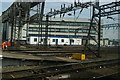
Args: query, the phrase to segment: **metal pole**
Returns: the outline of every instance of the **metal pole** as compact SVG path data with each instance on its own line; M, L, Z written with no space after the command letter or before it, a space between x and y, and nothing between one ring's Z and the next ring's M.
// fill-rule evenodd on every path
M49 24L48 26L49 19L49 15L46 15L46 22L45 35L45 46L47 46L47 41L48 43L47 39L48 41L48 28Z
M41 42L42 40L42 22L44 10L45 2L42 2L41 8L40 7L40 3L38 7L39 9L38 8L39 16L39 20L38 18L39 22L38 20L39 24L39 32L38 33L40 37L41 34ZM39 36L38 39L38 45L40 49L40 43L39 45L40 38ZM41 11L39 10L41 9Z
M21 36L20 35L21 34L21 27L22 27L22 23L21 23L22 21L21 21L22 19L21 18L22 16L21 16L21 13L22 13L21 9L19 9L19 25L18 25L18 47L20 45L20 38ZM20 8L20 7L19 7Z
M16 14L16 3L14 3L14 42L16 38L16 23L17 19Z
M11 36L10 41L13 41L13 35L14 23L12 23L11 30ZM13 43L10 44L13 45Z
M13 31L14 27L15 23L14 25L15 18L14 20L15 16L15 2L14 4L14 8L12 9L13 11L14 16L12 20L14 21L11 23L11 34L10 38L11 36L10 41L13 41L13 33L14 29ZM11 44L12 44L12 43L11 42Z
M98 30L98 53L97 57L100 57L100 46L101 34L101 10L99 10L99 17Z
M41 42L42 40L42 21L44 12L45 2L42 2L41 13L41 17L40 15L41 19L40 17L41 25Z
M84 51L84 55L86 52L88 41L90 38L90 34L93 22L95 11L95 7L93 5L93 9L92 18L90 22L90 25L88 33L85 44Z
M40 2L38 5L38 22L39 24L38 31L39 29L38 34L38 46L40 49L40 43L39 45L40 39L40 30L41 18L40 20L41 16L40 7Z
M98 27L98 51L96 56L99 57L100 57L100 45L101 33L101 10L99 8L99 15L98 16L99 20ZM96 2L96 6L99 7L100 5L99 4L99 0L95 0L98 2Z
M30 5L29 3L26 15L26 20L27 24L26 33L26 42L28 37L29 33L28 35L29 30L29 26L30 16Z
M75 28L75 38L77 38L77 34L76 36L77 33L77 30Z

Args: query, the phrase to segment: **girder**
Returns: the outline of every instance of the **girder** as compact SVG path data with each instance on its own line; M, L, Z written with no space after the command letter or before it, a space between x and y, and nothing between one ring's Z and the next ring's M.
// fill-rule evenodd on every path
M101 35L101 31L102 27L109 27L113 26L116 27L114 26L119 27L119 23L117 24L103 25L101 25L101 17L109 16L113 15L120 14L120 1L116 2L114 2L107 4L99 6L99 3L98 1L97 3L98 5L93 5L93 13L90 26L87 39L86 40L85 47L84 51L86 52L86 48L87 48L91 51L90 52L94 53L97 57L100 57L100 45ZM97 30L98 38L96 40L91 38L90 34L91 36L91 32L92 28L96 30ZM90 48L89 45L91 43L87 42L91 39L95 42L96 42L96 51L92 50L91 46ZM99 20L96 22L98 22L98 26L97 27L93 26L93 23L95 19Z
M110 24L102 25L102 28L107 28L116 27L120 27L120 23L116 23L114 24Z
M27 36L29 25L28 27L29 23L30 19L29 20L30 16L30 12L31 8L35 7L33 6L38 6L39 4L39 8L40 6L41 4L42 6L43 7L38 9L40 10L39 11L40 17L37 18L39 18L39 22L38 22L39 24L41 20L42 22L42 17L44 9L44 5L43 5L45 2L45 0L41 0L38 2L21 2L26 0L16 0L7 10L2 13L2 22L3 24L7 22L11 25L7 26L10 27L9 31L11 31L10 36L9 36L11 41L17 41L17 42L19 46L22 35L21 32L22 32L22 28L25 23L27 24L26 32L26 36ZM6 40L8 39L3 39Z
M95 12L95 15L97 18L100 14L102 16L100 17L104 17L110 15L120 14L120 7L119 9L120 5L120 1L118 2L113 2L108 4L102 5L98 8L96 9L101 10L101 13L99 13L99 10L96 14Z
M93 6L93 13L90 26L89 28L88 37L86 41L85 47L89 49L91 50L93 54L93 52L95 53L97 57L99 57L100 49L100 41L101 27L102 29L101 24L101 17L109 16L111 15L120 14L120 1L116 2L114 2L107 4L99 6L100 5L96 5L90 2L84 3L79 3L81 2L76 3L75 1L74 6L72 3L71 6L67 7L64 5L63 7L62 5L60 10L55 10L57 9L52 10L45 15L47 17L46 20L48 23L49 21L49 17L50 17L60 14L60 17L66 13L72 11L74 11L74 15L75 13L75 11L80 9L81 9L81 13L83 9L83 8L87 8L91 6ZM15 26L14 23L15 20L18 20L19 24L18 27L20 28L22 24L21 19L23 22L23 19L25 20L25 15L27 15L27 20L25 21L24 22L29 23L30 19L33 20L34 20L34 19L39 17L38 21L37 21L39 24L39 28L41 24L42 26L42 16L44 15L40 15L39 16L40 12L39 13L37 13L30 18L29 12L31 10L29 9L40 3L42 2L26 2L24 3L20 2L16 2L12 4L7 10L3 12L2 17L2 22L4 23L6 21L10 22L12 25L13 28ZM88 43L88 42L90 39L94 40L97 44L97 52L94 52L94 50L92 50L88 45L87 47ZM91 30L93 29L97 32L98 36L97 40L95 40L95 39L91 37ZM47 22L46 29L46 37L48 34L48 30L47 30L49 25L48 24ZM94 20L96 20L96 22L98 25L99 26L95 26L93 25L94 21ZM120 24L116 24L112 25L106 25L110 27L111 26L117 26L115 25L119 26ZM15 12L15 17L13 13L13 12ZM42 11L41 11L42 14L44 12ZM21 16L22 18L22 19L20 18ZM41 33L42 35L42 30ZM105 27L104 25L103 27ZM18 36L20 36L19 34ZM47 41L47 38L46 39Z
M13 12L14 12L14 8L18 8L19 6L18 6L18 3L20 6L23 12L27 11L29 9L29 4L31 9L31 8L37 5L37 4L39 4L40 2L24 2L23 4L22 2L15 2L6 11L2 12L2 22L5 22L6 20L13 19L13 16L10 16L13 15ZM17 9L15 10L16 16L18 16L18 11L20 11ZM19 3L20 3L20 4ZM15 5L16 5L16 6Z
M59 14L63 14L71 11L75 11L81 9L91 7L89 6L93 3L89 2L83 3L77 2L79 3L75 3L74 6L71 4L72 5L66 8L64 4L64 7L62 7L62 5L60 10L55 10L55 8L53 12L51 9L51 12L49 12L46 14L50 16L48 17L54 16Z

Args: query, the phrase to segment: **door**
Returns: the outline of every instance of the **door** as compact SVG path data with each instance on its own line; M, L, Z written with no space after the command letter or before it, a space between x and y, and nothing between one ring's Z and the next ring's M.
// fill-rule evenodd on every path
M72 45L72 40L70 38L70 45Z
M58 39L56 39L56 45L58 45Z
M74 44L74 40L72 39L70 39L70 45L73 45Z

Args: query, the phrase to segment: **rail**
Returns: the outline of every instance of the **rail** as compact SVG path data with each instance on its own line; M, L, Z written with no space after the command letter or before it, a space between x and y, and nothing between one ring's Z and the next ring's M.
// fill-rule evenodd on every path
M109 66L107 65L111 66L119 63L120 61L120 59L111 59L109 60L102 60L89 62L77 63L71 63L62 65L50 66L40 67L42 68L28 69L19 71L5 72L1 73L3 74L3 79L11 79L15 78L13 79L24 78L31 78L35 77L34 78L39 76L40 77L46 77L54 75L56 75L68 72L75 71L79 71L95 68L99 68L101 66ZM23 73L27 74L25 75L21 74ZM14 77L11 77L12 74ZM21 76L18 76L19 75Z

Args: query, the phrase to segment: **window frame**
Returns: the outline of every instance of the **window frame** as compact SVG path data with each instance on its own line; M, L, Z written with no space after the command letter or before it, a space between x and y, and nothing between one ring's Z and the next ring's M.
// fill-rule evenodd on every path
M37 42L37 38L34 38L34 42Z
M56 42L56 39L52 39L52 42Z
M64 42L64 39L61 39L61 42Z

